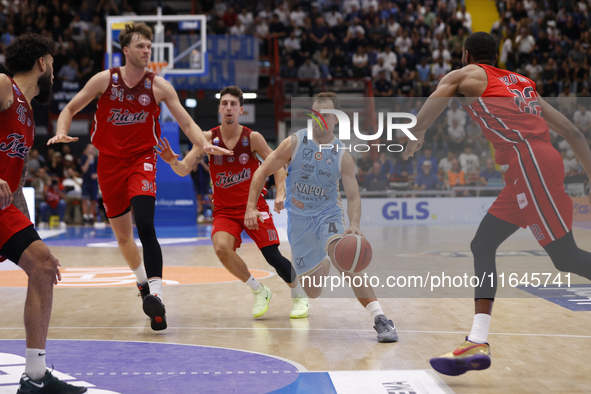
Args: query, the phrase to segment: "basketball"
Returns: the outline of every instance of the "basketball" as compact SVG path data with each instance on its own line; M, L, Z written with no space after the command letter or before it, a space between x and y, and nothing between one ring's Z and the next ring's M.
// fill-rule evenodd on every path
M372 257L372 249L370 244L367 239L357 235L349 234L339 240L335 248L335 260L339 268L347 272L354 273L361 272L370 264Z

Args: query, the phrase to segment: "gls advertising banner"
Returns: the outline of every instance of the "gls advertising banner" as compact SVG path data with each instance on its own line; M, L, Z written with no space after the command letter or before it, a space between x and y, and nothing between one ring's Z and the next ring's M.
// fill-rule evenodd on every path
M482 219L494 201L495 197L474 197L471 198L362 198L361 229L365 226L392 226L412 224L440 224L444 225L455 224L478 224ZM287 214L284 209L280 214L272 212L274 222L277 227L287 227ZM347 200L343 198L342 203L346 217ZM272 209L275 200L266 200Z
M362 207L361 226L377 225L382 226L392 226L404 224L478 224L482 219L494 201L495 197L476 197L474 198L398 198L394 199L388 198L362 198ZM342 201L346 207L346 200Z

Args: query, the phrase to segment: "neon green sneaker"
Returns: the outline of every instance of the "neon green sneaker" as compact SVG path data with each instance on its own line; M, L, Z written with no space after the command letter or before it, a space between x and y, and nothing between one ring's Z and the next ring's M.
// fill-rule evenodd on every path
M290 318L294 319L305 318L308 316L309 306L309 299L305 297L294 297L293 300L293 307L290 313Z
M267 312L269 303L272 297L272 293L269 288L261 284L261 285L257 291L251 289L254 297L253 314L253 318L258 318Z

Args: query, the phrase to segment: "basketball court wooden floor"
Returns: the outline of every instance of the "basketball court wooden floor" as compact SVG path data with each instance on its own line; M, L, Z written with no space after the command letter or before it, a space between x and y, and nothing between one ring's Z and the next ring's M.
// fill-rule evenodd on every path
M165 278L171 281L164 287L164 300L167 307L168 330L154 333L143 313L132 274L125 268L110 229L69 228L66 232L49 230L41 234L61 263L64 282L56 288L48 345L48 365L54 364L58 376L91 387L90 393L406 393L590 393L591 379L588 367L591 355L591 284L573 275L572 281L579 287L547 289L525 299L526 290L517 289L516 298L502 298L495 304L490 337L493 363L490 369L457 377L441 376L430 368L429 358L453 350L470 330L473 312L472 298L398 297L379 300L387 316L395 321L400 338L399 343L378 344L368 313L352 298L323 298L312 300L309 319L291 320L288 316L292 301L287 287L265 262L253 243L244 242L239 252L258 278L275 292L268 312L262 319L252 320L252 296L246 285L237 282L222 269L208 240L207 226L183 228L158 228L165 261ZM434 272L458 273L472 264L468 249L477 226L410 226L363 229L375 248L372 266L391 267L392 274L423 263ZM24 366L24 333L22 317L25 296L24 275L11 263L0 264L0 290L2 323L0 327L0 393L14 393ZM533 266L544 272L557 273L528 230L519 231L502 246L498 262L499 272L512 268L524 272ZM591 249L591 230L575 227L575 238L581 247ZM280 248L285 255L291 255L287 241ZM380 241L388 246L377 251Z

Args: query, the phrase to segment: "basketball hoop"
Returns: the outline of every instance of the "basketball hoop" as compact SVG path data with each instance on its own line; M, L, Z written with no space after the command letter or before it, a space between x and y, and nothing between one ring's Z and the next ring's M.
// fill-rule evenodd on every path
M151 71L158 75L161 75L162 70L166 68L168 68L167 67L169 63L167 62L150 62L150 63L147 68Z

